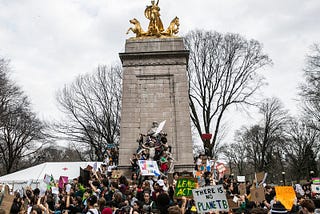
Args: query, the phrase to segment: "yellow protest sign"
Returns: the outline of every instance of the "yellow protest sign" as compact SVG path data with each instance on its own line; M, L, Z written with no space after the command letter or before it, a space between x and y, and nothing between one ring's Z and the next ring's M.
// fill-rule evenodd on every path
M277 200L281 202L287 210L291 210L295 200L296 196L295 192L292 186L277 186L275 187L276 195Z

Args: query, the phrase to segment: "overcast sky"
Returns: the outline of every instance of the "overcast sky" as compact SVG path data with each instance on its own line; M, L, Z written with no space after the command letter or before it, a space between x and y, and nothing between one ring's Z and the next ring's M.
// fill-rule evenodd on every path
M78 75L94 71L99 64L111 64L119 61L118 53L124 51L125 40L133 35L124 34L130 26L128 19L137 18L146 30L148 21L143 15L146 5L150 4L150 0L0 0L0 56L11 60L12 78L22 88L32 101L33 108L42 119L56 119L60 115L55 99L55 93L65 85L72 82ZM266 78L269 86L264 87L263 92L266 97L276 96L280 98L293 115L297 112L296 101L298 84L303 81L302 70L306 53L314 42L320 42L320 0L201 0L197 1L185 0L160 0L161 16L165 28L176 15L180 18L180 37L190 30L199 29L211 30L223 33L227 32L238 33L249 39L256 39L264 45L264 51L270 56L275 65L260 71ZM243 120L240 113L236 120Z

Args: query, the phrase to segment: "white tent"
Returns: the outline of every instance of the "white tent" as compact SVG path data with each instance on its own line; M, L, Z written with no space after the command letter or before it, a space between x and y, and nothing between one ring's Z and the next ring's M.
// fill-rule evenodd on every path
M58 180L60 176L66 176L71 179L79 177L80 173L80 167L85 168L89 165L93 167L96 163L98 168L103 162L47 162L28 168L9 174L0 177L0 183L15 185L14 189L18 189L18 186L25 186L28 182L36 185L42 182L46 174L51 176L52 175L55 180Z

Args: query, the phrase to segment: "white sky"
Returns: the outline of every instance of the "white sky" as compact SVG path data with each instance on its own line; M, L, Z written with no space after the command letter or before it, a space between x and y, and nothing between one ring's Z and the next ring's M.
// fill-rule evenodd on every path
M94 71L99 64L110 64L119 61L118 53L124 51L125 39L134 36L124 34L130 26L129 19L137 18L146 30L148 21L143 14L145 7L150 4L150 0L0 0L0 56L11 60L12 79L17 82L31 99L34 109L42 119L57 119L60 115L55 99L55 93L66 84L71 83L77 75ZM297 113L296 101L298 84L303 81L302 74L305 56L310 46L315 42L320 42L320 0L201 0L197 1L185 0L160 0L161 16L165 28L176 15L180 18L180 36L191 30L197 29L214 30L223 33L227 32L238 33L249 39L255 39L263 43L265 52L269 54L275 65L261 70L269 85L262 90L265 97L275 96L279 97L293 114ZM246 120L244 114L238 114L233 118L239 121ZM228 122L233 121L228 117Z

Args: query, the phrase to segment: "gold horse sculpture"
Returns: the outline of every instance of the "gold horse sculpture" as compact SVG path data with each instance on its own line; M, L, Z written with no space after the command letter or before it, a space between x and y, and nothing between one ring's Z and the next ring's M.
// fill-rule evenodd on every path
M135 18L132 19L128 21L130 22L130 23L134 25L134 27L130 27L127 32L126 34L127 34L131 31L136 34L136 37L142 37L147 35L148 34L144 31L143 30L141 26L139 21Z
M130 27L127 32L127 34L131 31L136 34L136 38L153 37L172 37L179 32L179 25L180 27L179 18L175 17L171 22L169 26L166 30L164 30L162 22L160 18L160 12L159 14L160 9L158 5L159 4L159 0L155 1L156 0L151 0L151 5L147 6L145 10L145 17L150 20L149 23L148 30L144 31L141 26L139 21L135 18L129 21L130 23L134 25L134 27Z
M127 35L131 31L136 34L136 38L143 37L154 36L154 34L150 32L145 32L142 28L140 22L135 18L132 19L128 21L135 26L134 27L130 27L127 31ZM159 33L158 37L162 36L166 36L171 37L178 33L179 31L179 25L180 27L179 18L177 17L175 17L171 22L167 29L164 31L160 32L160 35Z

